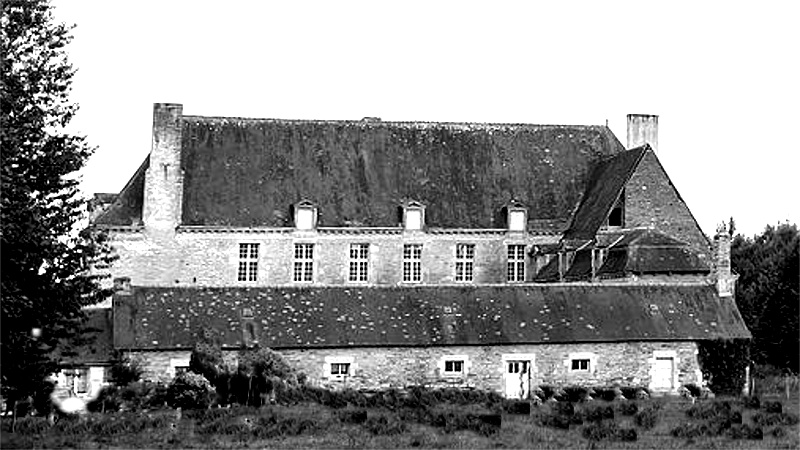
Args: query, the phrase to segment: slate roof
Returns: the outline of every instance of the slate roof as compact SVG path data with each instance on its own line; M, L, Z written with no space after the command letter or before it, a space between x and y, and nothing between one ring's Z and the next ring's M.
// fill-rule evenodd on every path
M290 226L289 206L305 197L319 205L319 226L397 226L397 207L402 199L415 198L426 204L426 224L438 227L497 228L497 210L513 198L528 206L531 226L566 222L580 199L591 161L625 151L623 146L606 126L586 126L358 121L318 121L224 118L186 116L182 118L182 167L185 173L182 224L213 226ZM145 162L113 206L94 223L101 225L128 225L140 221Z
M111 205L95 219L94 223L99 225L114 226L133 226L142 224L142 211L144 200L144 189L145 173L149 165L149 155L139 167L123 189L120 192Z
M597 276L601 278L618 278L633 274L708 274L710 269L706 262L686 243L649 229L634 229L600 235L597 243L607 242L610 246L601 266L597 268ZM576 251L570 266L565 270L563 281L585 281L591 279L591 247ZM557 254L533 277L535 282L560 282Z
M80 341L68 343L60 348L59 364L63 366L97 364L102 364L110 362L113 356L113 314L110 308L86 309L87 320L83 326L86 331L82 336Z
M652 151L648 144L644 146L626 151L597 163L591 171L586 184L586 190L578 207L573 215L569 226L564 235L564 239L592 239L604 223L616 201L641 160L647 151Z
M688 244L652 230L634 230L628 234L610 249L607 258L607 263L602 266L598 272L598 276L605 277L621 276L626 273L642 274L651 273L682 274L706 274L710 272L710 268L706 262L699 257L698 253L692 250Z
M606 342L652 340L697 340L719 338L747 338L751 337L732 299L718 297L712 285L684 285L678 286L581 284L577 285L530 285L522 286L349 288L341 287L283 288L134 288L132 295L115 296L115 346L140 350L191 348L204 330L214 330L223 345L237 348L243 341L243 308L251 308L261 345L277 348L305 348L385 346L486 345L534 343Z

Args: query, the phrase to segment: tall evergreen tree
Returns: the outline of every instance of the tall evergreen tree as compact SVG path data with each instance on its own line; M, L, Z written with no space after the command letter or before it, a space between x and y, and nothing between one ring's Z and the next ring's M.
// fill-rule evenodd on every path
M85 317L82 307L101 301L109 292L100 287L100 277L91 269L106 266L111 262L104 238L88 230L76 231L86 209L86 201L79 195L76 171L83 167L92 150L83 137L67 134L64 129L77 111L77 105L68 100L74 70L68 61L65 47L71 40L70 27L55 22L50 3L45 0L7 0L2 3L0 47L3 59L3 76L0 84L2 169L0 176L0 269L2 316L1 365L2 395L11 402L34 394L43 384L45 377L56 370L57 363L54 351L63 343L78 335Z
M750 239L738 234L732 242L731 255L732 268L739 274L736 297L738 306L748 327L753 334L752 357L756 363L771 365L792 373L800 373L800 237L797 226L786 223L775 226L767 226L763 233Z

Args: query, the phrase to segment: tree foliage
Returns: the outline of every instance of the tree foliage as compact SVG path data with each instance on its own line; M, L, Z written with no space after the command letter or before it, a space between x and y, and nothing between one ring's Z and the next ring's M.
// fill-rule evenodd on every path
M763 233L752 238L747 238L739 234L732 240L731 257L732 267L739 276L736 295L737 305L753 337L751 352L754 363L773 365L791 373L800 373L800 236L796 225L787 223L776 226L767 226Z
M81 308L101 300L110 293L100 287L100 277L89 272L93 267L101 268L111 263L105 238L88 230L75 232L85 210L85 200L79 195L76 171L83 167L92 150L83 137L68 134L64 129L77 111L77 106L68 99L74 68L68 63L65 47L71 39L70 27L54 22L51 5L45 0L12 1L2 2L0 46L3 57L3 78L0 84L2 164L0 202L2 277L2 394L12 400L33 394L56 367L54 350L63 342L77 335L85 316Z

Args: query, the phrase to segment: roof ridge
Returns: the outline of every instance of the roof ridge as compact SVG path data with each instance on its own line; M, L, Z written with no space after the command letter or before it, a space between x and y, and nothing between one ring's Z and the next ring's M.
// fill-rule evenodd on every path
M184 115L182 119L187 119L203 121L219 121L223 120L283 123L335 124L364 125L369 126L392 125L433 125L456 126L528 127L543 128L568 128L603 129L608 128L604 125L578 124L541 124L518 122L479 122L457 121L434 121L374 120L352 119L293 119L271 118L244 117L234 116L216 116Z

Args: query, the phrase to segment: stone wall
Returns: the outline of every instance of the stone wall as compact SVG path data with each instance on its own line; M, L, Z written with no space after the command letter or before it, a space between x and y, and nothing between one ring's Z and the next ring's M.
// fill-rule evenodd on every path
M710 245L687 206L672 183L661 165L652 151L648 151L626 186L625 191L625 226L629 228L640 227L652 227L659 231L688 243L705 258L709 257Z
M523 243L529 251L532 246L556 242L558 237L488 230L483 232L405 232L398 230L384 232L352 230L348 231L302 231L288 228L264 230L256 232L246 230L205 232L179 230L172 239L163 239L140 232L116 232L112 235L115 251L119 258L114 264L112 278L129 277L134 286L258 286L293 285L293 252L295 243L314 243L314 285L402 285L403 244L422 244L422 284L455 284L455 250L457 243L475 244L474 271L473 284L506 283L507 245ZM367 283L348 282L349 258L349 245L369 243L369 279ZM239 243L259 243L258 280L254 282L238 282ZM531 259L527 258L527 280L531 279L534 273Z
M651 387L653 366L656 355L674 357L674 377L670 391L674 392L683 384L701 382L695 342L629 342L622 343L545 344L496 346L475 346L314 349L296 349L279 351L288 363L307 376L311 383L325 387L367 389L401 388L413 385L424 385L432 387L469 387L504 393L505 360L531 360L534 369L531 375L531 385L608 385L614 383ZM175 361L188 360L190 351L137 352L145 368L146 378L167 380L172 377ZM466 373L462 376L449 376L444 373L444 360L464 360ZM352 376L338 377L330 375L330 363L349 362ZM572 371L571 358L590 359L591 363L588 371ZM237 352L228 350L226 356L232 365Z

